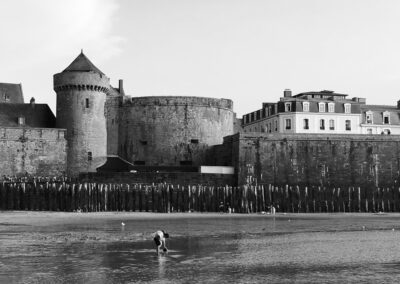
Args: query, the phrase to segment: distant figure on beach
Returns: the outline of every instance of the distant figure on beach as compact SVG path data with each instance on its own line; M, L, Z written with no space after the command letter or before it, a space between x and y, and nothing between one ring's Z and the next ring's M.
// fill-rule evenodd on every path
M224 209L225 207L223 202L220 202L219 208L219 212L222 213L224 213L225 210Z
M270 211L271 215L275 215L276 211L275 207L273 206L275 205L272 205L270 210L271 212Z
M155 232L154 241L155 241L157 254L160 254L160 250L161 248L163 252L167 252L168 250L166 246L166 238L169 238L169 234L167 233L163 230L159 230Z

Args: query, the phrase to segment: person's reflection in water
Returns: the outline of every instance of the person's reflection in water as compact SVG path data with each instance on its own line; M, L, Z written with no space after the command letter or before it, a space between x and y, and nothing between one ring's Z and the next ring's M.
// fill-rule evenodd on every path
M164 279L165 273L165 267L167 259L166 257L162 255L158 255L158 259L159 267L158 271L159 277L160 279Z

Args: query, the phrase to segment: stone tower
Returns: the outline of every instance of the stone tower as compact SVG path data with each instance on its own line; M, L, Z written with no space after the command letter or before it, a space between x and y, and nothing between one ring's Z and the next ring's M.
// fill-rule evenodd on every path
M107 153L107 140L106 121L104 110L106 95L110 87L109 79L82 53L62 72L54 75L54 89L57 95L56 113L57 121L57 127L67 129L66 140L67 138L67 174L75 178L81 172L92 172L105 161Z

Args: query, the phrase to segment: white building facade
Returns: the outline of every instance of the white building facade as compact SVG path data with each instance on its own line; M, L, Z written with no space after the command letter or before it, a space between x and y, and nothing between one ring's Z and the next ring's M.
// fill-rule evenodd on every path
M362 98L357 98L347 99L347 94L339 94L332 91L310 92L302 93L292 96L290 90L285 90L284 95L277 103L263 103L262 109L250 113L243 116L242 121L243 132L283 133L320 134L364 134L368 135L395 134L400 135L400 106L386 106L366 105L366 100Z

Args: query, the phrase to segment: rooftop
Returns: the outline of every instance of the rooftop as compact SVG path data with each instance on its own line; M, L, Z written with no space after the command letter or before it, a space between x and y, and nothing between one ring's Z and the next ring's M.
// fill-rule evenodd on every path
M76 58L63 72L92 72L104 75L104 73L97 68L84 54L83 51Z
M24 103L23 93L22 90L22 85L20 84L6 83L0 83L0 103Z
M18 123L18 117L25 117L25 123L24 127L41 128L51 128L55 127L55 117L47 104L34 104L6 103L0 103L0 126L9 127L16 127L20 126Z
M336 96L345 97L349 95L345 94L335 93L334 91L328 90L323 90L318 92L315 91L299 93L299 94L292 96L295 97L300 97L306 95L315 95L332 96Z

